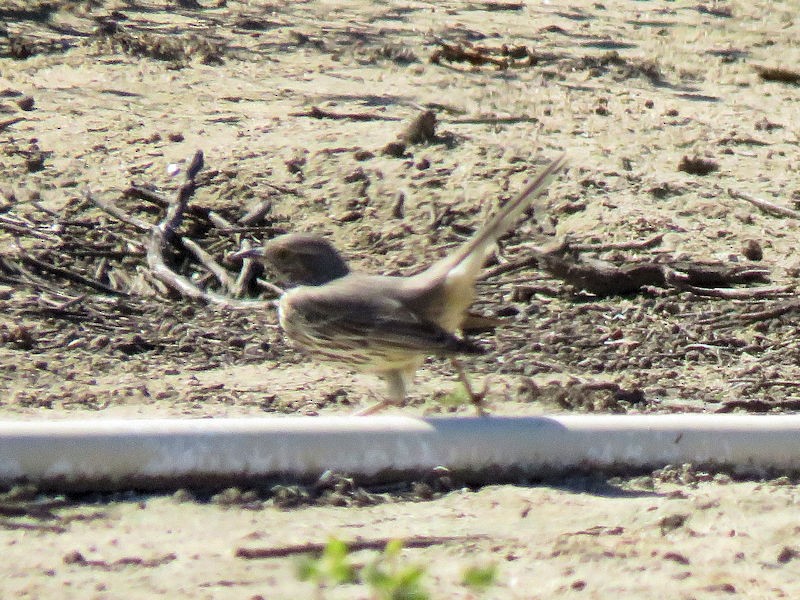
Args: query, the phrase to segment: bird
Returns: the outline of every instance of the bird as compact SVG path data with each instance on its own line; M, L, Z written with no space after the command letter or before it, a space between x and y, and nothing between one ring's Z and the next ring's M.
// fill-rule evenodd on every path
M469 308L476 297L475 282L498 238L514 227L524 211L567 163L564 153L552 161L511 200L504 205L468 240L451 253L415 275L392 276L355 272L335 247L324 237L309 233L287 233L269 240L260 247L243 250L233 255L239 258L254 258L263 262L265 268L289 285L278 301L278 322L291 343L317 360L333 363L360 372L377 374L387 381L388 397L357 414L372 414L390 405L402 405L415 373L427 356L449 357L479 415L484 415L483 394L473 390L459 356L483 354L484 348L463 336L463 331L472 319Z

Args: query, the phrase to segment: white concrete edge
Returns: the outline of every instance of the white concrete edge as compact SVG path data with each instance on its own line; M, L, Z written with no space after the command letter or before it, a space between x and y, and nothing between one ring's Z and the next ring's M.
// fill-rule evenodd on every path
M426 472L440 465L466 475L509 470L541 475L586 469L632 471L684 463L731 468L748 472L800 472L800 415L680 415L563 415L528 417L418 418L395 416L122 420L0 421L0 478L1 482L27 481L47 486L115 489L188 484L287 477L308 481L329 469L365 478L380 478L380 474Z

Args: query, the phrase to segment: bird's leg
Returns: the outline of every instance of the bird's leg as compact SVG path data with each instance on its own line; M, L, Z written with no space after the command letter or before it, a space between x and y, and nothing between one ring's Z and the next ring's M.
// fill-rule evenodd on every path
M389 406L402 404L406 396L406 381L404 375L401 371L391 371L384 374L388 385L389 398L385 398L376 403L354 413L357 416L366 416L378 413ZM370 390L371 394L375 393Z
M366 416L378 413L392 404L388 399L382 399L375 403L370 405L353 413L354 416ZM370 395L378 396L377 395L370 390Z
M487 394L488 390L487 384L485 382L483 388L479 393L474 390L464 367L460 360L451 356L450 361L457 373L459 379L466 391L471 401L475 407L479 416L487 416L488 414L484 407L484 400Z

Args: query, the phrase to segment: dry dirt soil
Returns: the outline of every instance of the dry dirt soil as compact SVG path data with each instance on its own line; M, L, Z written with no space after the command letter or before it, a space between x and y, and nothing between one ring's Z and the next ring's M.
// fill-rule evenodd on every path
M0 22L0 418L31 419L249 416L346 413L371 402L372 379L309 363L282 340L273 309L237 310L182 297L153 276L147 265L148 226L161 220L196 149L204 150L205 162L181 227L164 255L171 268L204 290L232 297L270 299L268 274L244 270L228 254L284 231L311 230L330 236L360 270L412 273L464 240L545 161L566 150L571 165L502 246L479 287L478 312L507 320L504 326L477 336L488 354L468 362L475 379L491 378L491 411L501 415L561 411L668 412L788 412L799 408L800 356L792 291L800 274L798 153L800 32L796 2L693 1L449 2L321 2L94 0L1 0ZM453 539L402 552L403 563L425 565L424 584L432 598L479 598L460 578L469 566L497 565L497 579L484 598L626 598L797 597L800 592L796 478L745 481L681 466L634 478L587 477L470 489L442 476L381 489L361 489L344 478L326 486L152 495L128 493L63 496L14 487L0 501L0 598L304 598L315 590L295 577L295 557L250 560L236 550L344 540L449 536ZM595 295L531 257L532 247L568 243L571 260L599 259L617 267L657 265L672 276L624 294ZM405 414L464 413L448 363L432 359L421 369ZM420 142L396 143L409 121L427 109L437 116L436 132ZM324 590L324 598L369 598L373 592L362 583ZM191 253L193 241L229 274L224 285ZM679 276L710 265L736 277L684 281ZM362 565L375 559L375 550L353 554Z

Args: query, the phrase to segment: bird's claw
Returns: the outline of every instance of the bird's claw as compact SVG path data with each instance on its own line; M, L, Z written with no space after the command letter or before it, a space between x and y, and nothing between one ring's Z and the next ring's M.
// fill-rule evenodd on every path
M480 391L478 392L469 388L467 390L470 399L477 412L478 416L483 417L489 416L489 415L484 402L488 395L490 386L488 376L484 381Z
M384 400L356 411L352 414L355 416L367 416L375 414L383 410L387 407L391 405L391 403Z
M368 392L369 396L376 401L376 402L364 408L358 410L353 413L353 416L369 416L380 412L393 404L390 400L369 388Z

